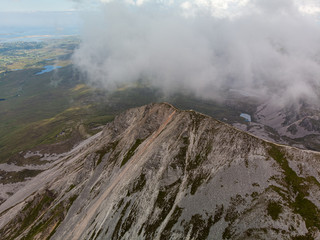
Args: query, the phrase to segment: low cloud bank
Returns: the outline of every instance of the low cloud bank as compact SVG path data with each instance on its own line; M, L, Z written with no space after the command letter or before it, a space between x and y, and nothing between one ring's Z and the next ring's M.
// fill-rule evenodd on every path
M251 0L229 8L229 16L214 14L211 8L201 6L194 1L165 4L157 3L132 4L113 2L102 4L99 11L86 15L81 44L74 54L73 59L75 66L88 76L92 82L101 84L108 89L114 89L120 85L141 80L147 81L169 93L173 93L179 90L189 91L201 97L215 99L223 99L224 92L228 89L235 89L256 95L265 98L272 99L279 104L285 104L298 101L302 98L307 98L312 101L319 101L320 81L320 24L311 16L300 11L301 6L295 5L293 1L285 0Z

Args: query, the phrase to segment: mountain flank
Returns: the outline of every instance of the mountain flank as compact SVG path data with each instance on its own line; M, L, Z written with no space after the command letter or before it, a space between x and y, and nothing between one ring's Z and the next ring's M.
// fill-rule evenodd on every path
M320 185L319 181L320 153L275 144L263 140L199 113L192 111L181 111L165 103L144 106L128 110L117 116L114 121L107 124L103 130L75 147L69 152L59 155L53 159L49 168L35 177L0 205L0 239L208 239L320 239Z

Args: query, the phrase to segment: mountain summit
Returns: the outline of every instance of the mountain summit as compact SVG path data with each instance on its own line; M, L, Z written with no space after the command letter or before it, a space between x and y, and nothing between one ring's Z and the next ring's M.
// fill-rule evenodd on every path
M52 167L38 175L25 186L0 205L0 239L68 239L72 240L85 239L315 239L320 238L320 185L319 181L320 154L279 145L262 140L209 117L193 111L182 111L164 103L150 105L128 110L116 117L114 121L106 125L102 131L81 143L70 151L55 158Z

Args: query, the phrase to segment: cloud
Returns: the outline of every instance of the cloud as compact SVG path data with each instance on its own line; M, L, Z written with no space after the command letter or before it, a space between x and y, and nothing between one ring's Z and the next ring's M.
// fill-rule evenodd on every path
M86 16L82 42L73 57L74 63L92 82L99 83L109 89L114 89L120 85L140 79L147 81L169 93L181 90L193 92L201 97L210 98L223 98L225 89L238 89L242 91L253 92L263 98L274 98L277 103L285 103L297 101L301 98L308 98L314 101L318 101L320 80L320 33L319 25L314 19L301 13L297 4L289 0L281 0L223 1L227 6L220 1L222 8L231 9L231 14L218 14L210 8L212 1L181 1L177 3L162 4L147 2L138 6L120 2L112 2L101 6L101 12ZM216 0L215 6L220 6Z

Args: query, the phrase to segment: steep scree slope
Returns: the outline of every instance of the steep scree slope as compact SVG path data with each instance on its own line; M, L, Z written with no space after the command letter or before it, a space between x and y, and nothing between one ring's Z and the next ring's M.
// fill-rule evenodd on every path
M88 139L57 160L52 168L40 174L0 206L0 239L206 239L312 239L320 237L320 186L319 182L320 154L273 144L262 140L204 115L191 111L180 111L167 104L152 104L129 110L118 116L113 122L106 125L103 131Z

